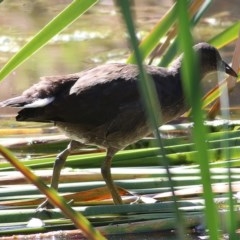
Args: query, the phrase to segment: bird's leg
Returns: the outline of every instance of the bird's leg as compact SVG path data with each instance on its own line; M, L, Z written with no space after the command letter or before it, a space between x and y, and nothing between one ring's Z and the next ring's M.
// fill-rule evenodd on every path
M83 144L79 142L75 141L72 140L68 145L66 149L59 154L58 154L54 163L53 169L53 173L51 181L51 187L55 189L56 190L58 190L58 185L61 171L65 163L67 158L74 150L79 148L83 146ZM38 209L43 208L52 208L52 206L49 202L47 198L39 207L38 205Z
M53 168L53 175L51 181L51 187L55 189L56 190L58 190L58 185L61 171L65 163L67 158L73 151L82 147L83 145L82 143L72 140L68 145L66 149L59 154L57 155Z
M119 194L117 189L113 181L111 174L111 167L112 159L115 154L118 150L119 149L112 148L108 148L107 151L106 157L101 167L101 171L103 178L104 179L109 190L112 196L114 203L114 204L118 205L119 204L123 204L121 197Z

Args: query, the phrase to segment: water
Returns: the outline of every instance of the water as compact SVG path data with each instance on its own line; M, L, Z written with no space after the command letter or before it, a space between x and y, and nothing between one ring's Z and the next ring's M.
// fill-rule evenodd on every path
M60 75L75 72L107 62L124 62L130 52L121 18L118 14L110 0L102 1L56 37L46 46L28 60L2 81L0 85L0 100L15 96L19 94L32 84L37 82L41 76L48 75ZM55 16L71 2L63 0L55 0L49 1L45 0L31 1L27 0L17 1L4 0L0 5L0 67L4 65L27 41ZM209 11L205 15L194 32L194 37L196 42L203 41L209 39L216 34L239 19L239 0L233 0L229 1L221 0L214 0ZM135 5L138 36L143 37L170 7L173 1L165 0L137 0ZM222 50L221 53L227 61L231 60L232 53L234 44L232 44ZM0 128L11 127L16 126L15 120L11 121L3 119L0 122ZM1 109L1 117L10 114L15 114L16 110L12 109ZM234 97L235 105L239 104L237 97Z
M121 18L111 0L104 0L98 4L52 40L48 45L44 47L7 77L0 85L1 91L0 100L8 98L17 95L32 84L37 82L40 76L49 75L58 75L75 72L107 62L124 62L130 52L127 41L124 27L122 23ZM36 33L56 15L70 3L70 1L62 0L48 1L44 0L32 1L25 0L19 1L9 1L5 0L0 5L0 22L1 26L0 33L0 67L4 65L14 53L15 53ZM196 42L207 40L237 20L238 16L238 1L231 1L217 0L217 5L213 2L212 6L206 14L194 32ZM143 37L166 12L172 4L172 1L166 0L154 0L148 1L138 0L135 4L135 18L139 37ZM233 45L229 47L225 48L223 53L229 62L232 54ZM14 113L14 110L4 109L0 113Z

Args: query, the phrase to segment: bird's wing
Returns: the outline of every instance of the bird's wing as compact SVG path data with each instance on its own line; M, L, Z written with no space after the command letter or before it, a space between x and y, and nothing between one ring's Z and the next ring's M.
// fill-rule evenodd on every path
M114 64L110 66L105 66L105 65L83 72L76 82L65 80L65 87L55 87L54 98L51 103L50 103L45 106L34 108L26 108L20 111L17 119L21 121L57 121L88 124L99 125L114 118L129 106L131 108L133 103L134 107L139 100L139 94L136 81L137 75L137 70L134 65L134 70L132 70L130 66L123 64ZM47 97L52 96L51 91L45 96ZM30 89L26 91L29 96ZM47 87L40 89L49 89Z
M12 98L6 100L0 103L0 106L3 107L9 106L12 107L29 108L42 107L47 105L53 101L56 95L61 94L62 89L66 90L66 89L70 90L71 86L78 80L81 75L80 74L75 74L60 76L50 76L42 77L40 81L28 89L23 92L22 95Z

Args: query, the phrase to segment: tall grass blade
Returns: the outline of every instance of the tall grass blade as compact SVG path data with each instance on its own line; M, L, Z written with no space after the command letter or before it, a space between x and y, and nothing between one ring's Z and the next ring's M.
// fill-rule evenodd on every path
M218 231L218 225L217 212L216 207L213 200L214 196L211 187L211 179L208 160L209 158L207 150L208 147L206 141L207 133L203 123L203 115L201 109L202 106L201 101L201 94L198 90L200 81L200 73L197 74L198 64L196 57L192 48L193 44L192 37L190 31L190 23L188 14L187 9L187 0L178 0L177 3L179 26L179 42L184 54L183 70L182 72L184 83L184 90L187 98L192 107L193 119L194 123L193 134L195 146L197 152L196 157L200 167L204 191L204 196L206 207L205 212L207 224L209 231L209 235L210 239L218 239L219 236Z
M98 1L96 0L75 0L66 8L50 22L39 32L24 46L22 47L20 51L15 54L0 71L0 81L5 77L18 66L47 43L50 39L61 31L78 18L82 14L86 11L93 5Z
M161 116L158 114L160 107L159 109L159 104L157 100L157 94L156 90L153 85L152 80L146 75L143 64L144 55L138 47L137 39L135 33L134 26L129 9L129 1L127 0L119 1L127 28L129 33L131 42L134 52L134 58L139 68L140 81L139 82L139 88L143 98L149 118L150 118L153 128L156 133L157 140L162 152L163 158L163 164L166 169L168 175L169 181L169 185L171 189L173 195L174 205L176 216L176 220L178 228L178 232L181 239L184 239L184 226L179 223L183 223L181 215L178 209L176 197L174 193L174 188L171 179L171 175L169 169L169 165L167 160L165 157L163 142L158 131L158 127L160 124L159 120ZM175 7L173 7L169 17L171 20L172 15L174 11ZM169 24L173 22L168 18L167 23ZM151 40L155 43L156 38Z
M83 231L88 238L89 239L97 240L104 239L105 239L100 233L100 232L93 228L89 221L81 214L75 211L67 204L63 198L59 196L56 190L52 189L49 188L22 163L4 147L0 146L0 153L17 169L31 182L38 187L38 189L46 195L50 202L58 207L62 210L64 214L72 220L76 227L77 227Z
M239 34L240 25L240 21L237 22L233 24L222 32L215 36L211 39L208 42L214 46L218 48L220 48L224 46L237 39Z
M165 36L165 35L170 28L174 23L176 20L176 7L174 4L173 7L163 16L161 20L155 27L152 31L141 43L139 47L139 49L141 53L142 59L144 59L152 52L159 42L160 39ZM137 59L135 57L135 53L134 53L130 55L127 61L129 63L137 63Z

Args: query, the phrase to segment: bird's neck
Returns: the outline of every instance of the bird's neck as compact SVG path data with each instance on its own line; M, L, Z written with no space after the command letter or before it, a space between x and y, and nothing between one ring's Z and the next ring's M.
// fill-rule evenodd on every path
M200 79L202 79L208 74L212 72L213 72L214 68L215 67L211 67L211 63L207 64L205 61L203 64L198 64L195 70L195 73L198 74L199 74ZM181 75L181 71L183 60L183 54L176 59L175 59L169 67L168 70L172 72L176 75L179 74Z

